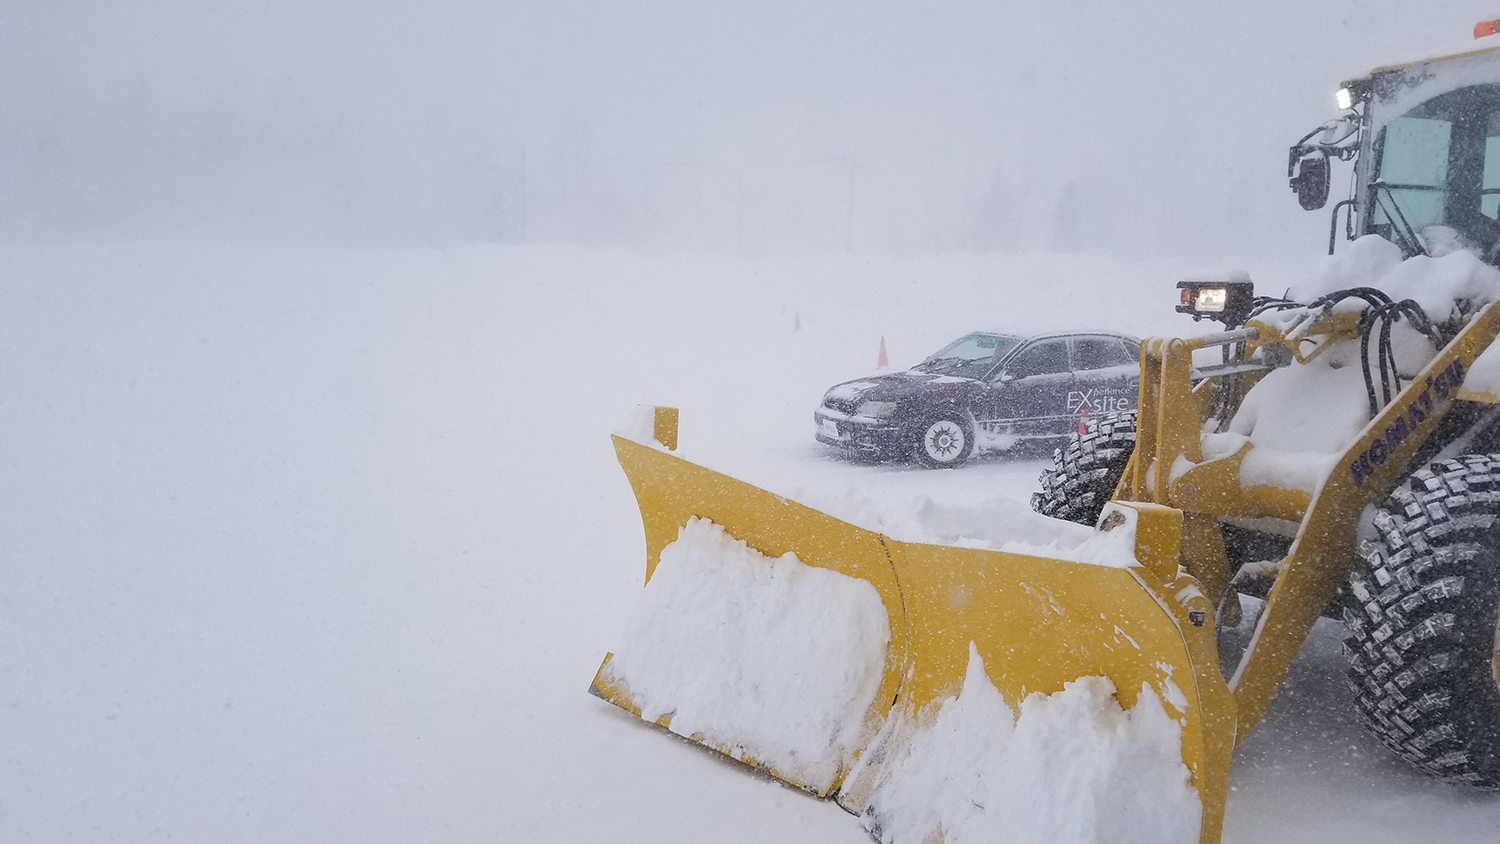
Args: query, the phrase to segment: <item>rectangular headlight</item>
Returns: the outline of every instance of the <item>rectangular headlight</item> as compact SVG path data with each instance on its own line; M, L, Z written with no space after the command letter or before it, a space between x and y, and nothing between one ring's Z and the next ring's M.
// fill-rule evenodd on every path
M1227 300L1227 289L1220 287L1205 287L1198 290L1196 296L1195 308L1201 312L1211 312L1216 313L1225 311Z
M855 415L869 418L882 419L889 418L895 413L896 403L887 401L865 401L857 409Z
M1254 296L1253 285L1243 272L1217 273L1218 277L1200 280L1185 280L1177 283L1182 301L1176 308L1177 312L1191 315L1196 320L1207 318L1221 322L1228 326L1238 326L1247 319L1254 307Z

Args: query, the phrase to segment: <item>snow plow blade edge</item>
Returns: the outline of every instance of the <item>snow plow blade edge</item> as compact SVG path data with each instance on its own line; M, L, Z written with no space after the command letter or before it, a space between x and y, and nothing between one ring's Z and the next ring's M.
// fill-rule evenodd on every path
M1177 573L1182 513L1154 505L1111 503L1101 523L1126 532L1109 538L1133 543L1139 566L1113 567L983 549L903 542L854 525L655 448L616 436L615 449L637 498L645 528L648 594L665 550L706 521L777 566L789 552L802 564L865 582L862 594L876 596L890 633L882 652L869 655L880 666L864 697L846 703L843 729L824 728L837 753L817 764L794 752L761 751L753 712L740 723L704 723L689 701L647 701L651 693L636 694L652 672L615 665L617 654L607 656L589 691L608 702L819 796L834 796L849 811L864 813L880 800L888 772L940 709L963 689L973 655L982 659L983 673L1014 711L1029 694L1054 695L1079 678L1104 676L1112 683L1120 708L1130 711L1149 689L1181 729L1181 758L1202 807L1199 844L1218 843L1235 730L1234 702L1219 672L1212 609L1192 578ZM717 688L722 696L744 696L752 690L728 688L745 676L737 668L722 677L708 676L722 667L672 663L678 645L656 641L669 671L685 675L674 689ZM808 650L841 643L838 612L829 612L828 636L815 636ZM812 699L802 678L790 677L802 698ZM734 633L742 640L763 635L748 627ZM668 603L653 612L670 615L683 605ZM736 612L722 613L723 625L738 624ZM678 638L692 639L700 632L683 630Z

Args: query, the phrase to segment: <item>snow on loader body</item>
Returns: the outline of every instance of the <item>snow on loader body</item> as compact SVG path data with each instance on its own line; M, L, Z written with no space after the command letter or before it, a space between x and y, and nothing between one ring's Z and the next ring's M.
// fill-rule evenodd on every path
M907 542L844 521L674 456L676 412L659 408L651 436L614 442L643 514L648 562L642 614L597 673L591 692L648 720L860 813L881 840L1219 841L1232 751L1262 719L1316 619L1340 605L1352 623L1352 672L1366 693L1359 706L1387 743L1446 779L1500 787L1500 453L1500 360L1480 359L1500 331L1500 274L1500 226L1474 220L1485 209L1484 137L1464 139L1500 110L1500 44L1459 56L1381 70L1346 87L1353 111L1293 147L1293 187L1309 209L1327 201L1328 157L1357 160L1352 204L1362 236L1300 300L1254 298L1247 280L1186 282L1182 310L1226 323L1220 334L1145 342L1133 447L1121 427L1107 458L1059 462L1058 474L1086 465L1088 478L1045 477L1041 506L1092 484L1115 482L1088 538L1064 551L1023 552ZM1391 180L1420 145L1408 140L1446 116L1454 131L1443 182L1429 187ZM1218 617L1235 618L1252 581L1269 584L1256 629L1227 682L1218 664ZM1361 558L1361 537L1378 546Z

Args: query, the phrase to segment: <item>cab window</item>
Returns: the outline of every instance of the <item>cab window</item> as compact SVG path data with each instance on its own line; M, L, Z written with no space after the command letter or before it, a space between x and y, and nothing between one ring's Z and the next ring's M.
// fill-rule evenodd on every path
M1500 233L1496 220L1500 215L1500 85L1476 85L1439 96L1390 122L1377 138L1378 166L1371 194L1373 231L1400 243L1410 239L1408 232L1420 233L1429 226L1442 225L1454 229L1470 246L1489 249Z
M1484 144L1483 167L1481 190L1481 214L1493 220L1500 219L1500 114L1492 114L1487 117Z
M1452 131L1451 120L1412 114L1398 118L1387 127L1380 163L1380 177L1387 185L1388 197L1377 197L1376 210L1377 225L1390 225L1399 213L1416 230L1442 222L1448 178L1448 162Z

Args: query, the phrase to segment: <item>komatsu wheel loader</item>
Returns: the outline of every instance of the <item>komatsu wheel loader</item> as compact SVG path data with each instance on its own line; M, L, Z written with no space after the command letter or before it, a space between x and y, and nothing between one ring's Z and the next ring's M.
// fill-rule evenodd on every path
M1320 274L1275 297L1257 297L1246 278L1182 281L1179 311L1225 323L1217 334L1145 341L1137 416L1091 419L1046 474L1033 506L1059 519L1057 542L966 547L908 541L845 521L676 457L676 411L658 407L635 436L614 439L646 525L647 583L626 640L602 664L590 691L661 726L857 812L880 840L1219 841L1233 752L1263 717L1315 621L1328 614L1347 621L1349 670L1362 716L1387 745L1440 779L1500 789L1500 348L1487 355L1500 325L1500 37L1462 53L1379 69L1339 89L1341 115L1291 148L1290 182L1304 208L1325 207L1332 159L1353 163L1351 195L1334 206L1333 256ZM1219 628L1253 612L1254 632L1235 665L1220 667Z

